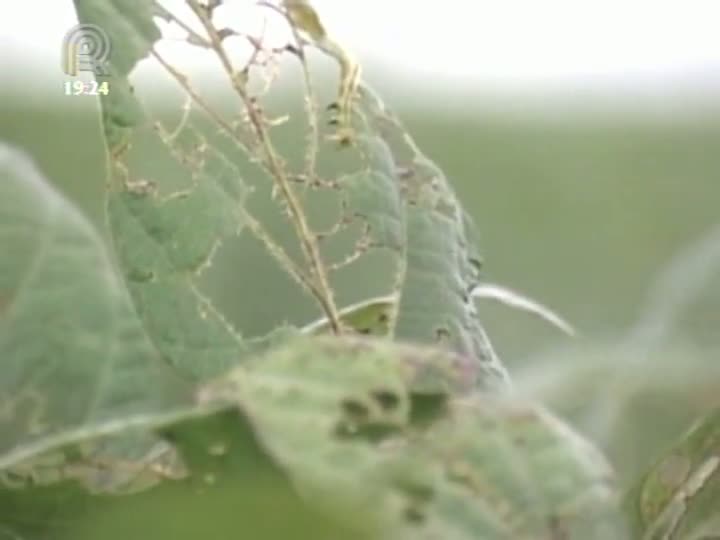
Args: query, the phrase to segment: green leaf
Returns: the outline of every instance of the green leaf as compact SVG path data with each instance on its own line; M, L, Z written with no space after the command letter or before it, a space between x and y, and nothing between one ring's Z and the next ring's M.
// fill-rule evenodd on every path
M276 350L204 389L202 396L212 401L219 398L234 401L243 410L269 455L289 476L301 495L308 501L333 501L336 505L376 514L384 525L383 538L512 539L527 538L623 539L623 522L617 510L611 470L597 450L541 408L524 402L474 394L481 371L475 362L447 352L378 342L313 338Z
M122 147L108 140L111 151L111 178L108 210L116 247L136 308L157 348L179 369L191 378L206 380L244 358L252 349L198 291L197 276L210 262L219 243L239 233L249 222L244 207L247 190L236 167L219 151L220 143L200 134L208 130L194 126L195 111L218 127L238 148L248 150L254 160L262 162L263 149L244 141L244 130L255 131L240 117L227 120L192 91L195 104L173 129L160 122L133 122ZM468 355L484 366L483 386L506 387L507 375L495 354L479 320L470 292L479 283L479 259L470 221L441 170L419 150L399 121L370 90L364 87L356 112L361 124L357 139L361 168L336 178L343 204L337 231L349 223L361 225L362 234L350 259L359 258L369 249L381 249L390 254L396 268L390 272L386 290L398 298L394 316L388 322L389 333L398 340L443 345L452 350ZM128 49L110 63L125 84L129 72L158 38L149 7L102 0L75 0L81 21L107 27L115 49ZM191 84L181 70L163 63L167 72L187 91ZM138 146L153 153L154 163L144 163L135 156ZM112 114L103 114L107 132L115 125ZM123 35L115 35L121 22ZM257 221L252 220L255 235Z
M340 318L343 323L358 334L385 337L390 333L390 322L394 313L396 302L396 298L392 296L385 296L367 300L347 307L340 311ZM331 332L327 317L307 325L302 329L305 334L322 334Z
M479 283L480 259L476 244L472 221L462 207L442 170L422 153L398 119L369 88L364 87L358 110L363 122L363 136L359 139L372 174L354 192L371 193L370 184L379 193L367 207L376 207L371 224L380 231L385 245L393 246L399 228L387 226L398 220L402 223L400 244L402 261L397 285L398 303L392 333L398 340L432 344L442 344L454 351L469 355L482 365L485 375L483 383L488 388L504 388L509 377L494 352L481 324L470 293ZM396 192L400 196L401 208L386 203L397 198ZM380 204L384 196L386 204Z
M96 423L135 414L167 410L189 400L189 391L149 342L137 318L126 290L116 274L99 235L77 209L52 188L23 154L0 145L0 251L4 254L0 259L0 469L78 431L89 429Z
M110 171L107 206L110 228L119 261L138 314L153 344L180 373L189 380L202 380L218 375L267 343L263 338L256 343L246 342L199 289L200 273L209 266L222 241L238 235L244 226L244 201L247 190L236 167L209 143L194 126L192 114L183 119L178 129L170 129L160 121L152 122L141 113L140 105L132 93L127 76L161 36L153 20L154 3L148 0L74 0L80 22L96 24L106 32L112 43L110 95L103 99L103 124L109 149ZM152 149L153 161L136 159L136 148Z
M24 539L73 539L146 537L151 532L154 538L233 538L250 534L255 538L388 538L501 539L534 538L623 539L623 524L615 505L611 471L595 449L558 420L533 404L475 394L478 365L455 353L358 339L306 338L273 350L205 387L199 394L200 406L168 415L143 416L104 426L28 465L35 472L0 486L0 530ZM152 429L174 447L179 463L158 473L157 463L98 462L95 451L106 437L126 437ZM107 493L103 488L107 474L116 474L135 464L137 489ZM155 481L143 489L141 480L155 471ZM55 475L39 471L44 463Z
M108 65L108 75L100 77L108 82L110 91L105 95L100 96L102 110L104 134L109 149L112 155L127 144L130 130L144 120L144 115L127 77L136 64L148 54L152 46L160 37L160 32L153 20L154 0L73 0L80 23L97 25L103 30L109 40L111 49Z
M709 414L695 425L678 444L663 456L626 496L625 505L637 538L679 540L704 540L720 537L720 437L720 408Z
M342 523L332 514L312 508L299 498L285 476L262 449L246 422L236 409L215 407L184 412L168 417L150 417L115 427L102 435L127 437L129 429L153 429L168 442L172 442L183 463L183 473L173 477L159 477L150 489L121 494L92 491L88 486L88 477L108 475L108 467L121 469L122 463L100 466L82 449L89 444L86 440L57 450L66 456L64 470L68 472L68 478L52 483L0 488L0 533L25 540L79 540L145 538L175 540L209 538L221 540L242 537L251 537L258 540L362 538L360 525L346 516Z
M190 191L175 194L168 198L162 198L152 186L131 184L109 194L108 211L116 250L136 307L146 330L157 347L181 373L193 380L216 376L235 364L250 352L250 347L203 295L196 284L199 273L209 261L222 236L235 233L238 226L237 210L213 184L213 179L207 177L203 184Z

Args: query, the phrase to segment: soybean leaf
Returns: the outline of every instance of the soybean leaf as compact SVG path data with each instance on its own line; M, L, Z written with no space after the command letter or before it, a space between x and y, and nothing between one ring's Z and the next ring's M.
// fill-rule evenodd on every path
M521 538L624 538L624 524L617 507L611 470L595 448L541 408L522 401L476 394L474 390L482 373L477 364L466 357L438 350L395 345L386 341L378 342L313 338L275 350L207 387L202 394L206 400L223 399L236 403L245 414L269 455L288 475L306 501L325 501L377 515L384 526L382 538L514 539Z
M139 61L151 52L161 34L152 17L160 12L151 0L118 1L114 0L74 0L80 22L94 24L105 30L113 46L109 64L111 92L101 99L103 113L102 118L109 155L108 210L110 227L120 264L138 313L154 345L186 378L194 380L215 376L244 358L254 346L246 342L200 290L198 283L201 272L210 264L213 255L223 240L238 234L244 226L243 205L246 189L237 169L208 143L189 123L172 134L162 123L151 121L132 92L128 77ZM152 149L153 161L138 160L133 152L136 148Z
M644 539L697 540L716 538L720 535L720 440L720 410L716 410L698 422L683 439L665 454L628 493L625 502L626 509L634 528L635 537Z
M93 439L77 442L56 450L74 458L64 464L67 477L51 483L39 483L0 488L0 532L9 537L27 540L49 539L62 540L146 538L181 539L213 538L218 540L247 536L262 540L360 538L360 526L347 519L344 524L331 515L312 508L299 498L280 470L263 450L240 413L235 408L212 408L191 410L166 417L149 417L117 426L101 434L105 437L125 437L134 430L153 430L173 445L183 463L183 472L175 477L159 476L151 487L128 493L109 493L93 491L88 484L91 476L101 476L103 468L82 451ZM103 465L120 468L121 463Z
M136 315L126 289L119 279L99 235L77 209L46 182L25 156L5 146L0 146L0 265L0 468L10 465L55 441L92 427L95 423L122 418L127 415L167 410L189 400L189 391L148 340Z
M364 185L355 190L369 190L368 184L374 183L390 201L395 191L399 194L401 209L395 213L402 223L400 244L402 261L396 288L398 299L391 332L397 339L430 344L440 343L453 350L470 356L483 366L485 374L483 383L488 387L503 387L507 381L507 374L494 352L477 314L471 294L480 282L480 260L472 220L462 207L443 171L421 151L398 119L369 88L364 87L358 109L368 165L374 176L367 179ZM385 183L378 182L376 178L385 178ZM393 223L387 217L383 223Z
M344 308L339 314L344 324L358 334L384 337L388 335L390 330L390 322L395 310L396 298L392 296L384 296L370 299ZM324 318L305 326L302 330L306 333L315 334L326 333L330 331L328 320Z
M123 493L97 492L97 465L86 451L93 441L77 441L63 449L66 475L57 480L0 488L0 527L19 538L115 538L153 534L155 538L234 537L246 532L256 538L411 538L486 539L624 538L623 522L616 509L611 471L595 449L558 420L531 403L476 394L478 365L465 357L444 351L356 339L306 338L272 350L203 388L198 397L204 405L169 416L132 420L99 434L127 437L134 430L153 430L173 445L183 463L179 473L158 478L151 487Z
M144 114L140 105L133 94L133 89L127 77L138 61L147 55L155 41L159 40L160 32L152 19L155 5L154 0L73 0L80 23L97 25L101 30L109 42L109 58L104 68L106 73L98 76L108 83L109 92L100 96L104 134L110 152L115 153L128 143L128 138L131 129L143 121Z

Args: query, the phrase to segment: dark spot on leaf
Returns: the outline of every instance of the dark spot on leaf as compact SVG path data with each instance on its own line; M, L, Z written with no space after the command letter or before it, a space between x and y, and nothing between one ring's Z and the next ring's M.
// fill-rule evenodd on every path
M482 268L483 264L481 260L479 258L475 257L469 257L468 260L469 264L473 267L476 272L480 272Z
M445 473L447 480L452 483L463 487L474 493L477 492L477 487L473 477L473 473L471 468L465 461L452 461L446 464Z
M285 47L285 50L290 53L302 58L304 57L304 55L302 51L302 49L300 49L291 44L287 44Z
M438 342L445 342L449 340L451 336L451 335L450 331L446 328L442 327L441 328L437 328L435 331L436 338Z
M360 334L367 335L371 334L372 330L368 327L363 327L365 328L359 328L355 331Z
M379 405L383 411L388 412L392 411L398 407L400 403L400 399L398 395L394 392L390 390L382 389L380 390L376 390L371 393L372 396Z
M525 446L526 442L527 442L524 436L520 435L516 435L513 439L513 442L518 446Z
M404 514L405 519L410 523L414 525L420 525L425 522L426 518L425 514L419 509L415 507L411 506L405 509Z
M3 472L0 478L0 485L6 485L15 488L29 488L34 484L32 475L12 470L8 470Z
M127 276L130 281L137 282L149 282L154 280L155 276L154 272L150 271L143 271L139 269L135 268L128 272Z
M550 516L548 524L551 535L551 540L568 540L570 537L569 533L567 529L563 524L561 520L558 516L552 515L554 516Z
M177 433L170 429L165 429L167 430L161 430L160 433L163 439L168 442L174 444L178 442L178 440Z
M387 314L383 312L379 314L378 321L378 322L383 324L388 322L389 318Z
M340 403L344 414L352 421L357 422L366 420L369 416L369 411L366 405L359 401L352 399L345 399Z
M447 410L448 396L445 394L427 394L413 393L410 397L410 423L417 427L423 427L431 424L443 416Z

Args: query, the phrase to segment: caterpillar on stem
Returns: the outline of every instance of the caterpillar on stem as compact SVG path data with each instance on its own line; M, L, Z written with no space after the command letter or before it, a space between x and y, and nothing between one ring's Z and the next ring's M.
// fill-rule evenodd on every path
M330 123L337 127L332 139L338 141L341 146L347 146L353 143L355 133L352 126L352 111L353 103L358 91L361 75L361 68L359 64L345 49L329 36L317 13L308 0L283 0L283 5L286 10L288 18L296 28L309 38L311 42L321 50L338 61L340 68L340 80L337 101L327 108L335 114Z

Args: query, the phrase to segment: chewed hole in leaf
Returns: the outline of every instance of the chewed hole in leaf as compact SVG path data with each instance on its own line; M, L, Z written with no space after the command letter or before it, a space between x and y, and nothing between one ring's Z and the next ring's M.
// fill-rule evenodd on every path
M449 342L451 338L451 334L449 329L442 327L435 329L435 334L437 342L441 344Z
M526 437L520 434L517 434L513 436L512 440L513 444L519 447L523 447L527 444L527 440Z
M569 537L570 533L560 517L556 515L551 515L548 520L548 528L552 535L551 538L561 540Z
M367 420L370 416L370 412L367 406L360 401L348 398L343 400L341 403L341 407L344 415L348 420L356 422L362 422Z
M427 503L433 500L436 495L435 489L431 486L426 484L415 482L403 482L398 487L411 501L421 503Z
M373 398L384 412L391 412L395 410L399 407L401 401L399 396L394 391L383 389L372 391L371 395Z
M407 507L404 512L404 517L409 524L418 525L422 525L426 520L426 514L419 508L413 505Z
M466 462L460 461L456 461L448 464L445 469L445 475L448 481L463 487L472 491L476 491L477 487L473 477L472 471L470 467Z
M441 418L446 414L448 405L448 394L428 394L414 393L410 395L410 424L416 427L425 427L433 423Z
M370 391L366 398L345 398L340 402L341 418L334 428L334 435L342 439L364 439L373 443L378 443L390 436L397 434L403 430L404 420L396 414L401 410L402 398L397 393L388 389L383 388Z
M155 278L155 273L151 271L143 271L137 268L135 268L128 272L128 279L138 283L149 282L153 281Z

